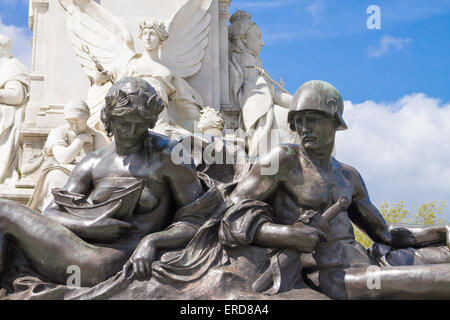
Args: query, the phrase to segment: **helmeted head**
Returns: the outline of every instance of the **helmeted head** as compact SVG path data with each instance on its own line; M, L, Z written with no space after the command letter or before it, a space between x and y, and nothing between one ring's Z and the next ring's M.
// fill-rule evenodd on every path
M126 145L135 144L145 135L148 129L152 129L155 125L159 115L164 110L164 104L153 87L143 79L131 77L127 77L116 82L110 89L105 98L105 104L101 113L101 119L109 136L114 135L116 141L122 142Z
M296 92L288 114L288 123L291 130L296 131L295 122L294 120L297 114L304 112L308 110L313 110L325 113L335 119L337 123L337 130L346 130L347 126L343 118L344 105L342 97L336 88L328 82L318 80L315 80L304 83Z
M75 99L67 102L64 108L64 118L68 123L70 127L74 132L78 134L85 131L87 128L87 122L90 116L90 111L89 107L83 100L79 99Z

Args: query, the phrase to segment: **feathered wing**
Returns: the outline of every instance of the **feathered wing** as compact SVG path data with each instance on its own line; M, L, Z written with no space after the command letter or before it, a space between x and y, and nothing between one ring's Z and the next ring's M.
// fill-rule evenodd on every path
M168 28L169 35L168 39L164 42L161 48L161 60L176 74L184 78L194 75L200 70L202 60L205 54L205 50L208 44L208 39L211 17L208 11L211 4L212 0L188 0L177 12L174 16Z
M97 70L96 65L90 56L82 49L84 47L89 49L91 56L95 57L104 69L108 70L116 58L125 53L130 51L135 52L133 38L129 31L121 20L106 9L92 0L58 0L68 14L68 19L67 24L69 37L78 60L82 66L86 74L91 77L95 77Z

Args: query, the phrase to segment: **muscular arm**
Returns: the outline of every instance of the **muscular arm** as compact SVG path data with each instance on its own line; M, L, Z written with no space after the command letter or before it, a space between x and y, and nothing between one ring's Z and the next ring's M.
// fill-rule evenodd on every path
M250 170L242 179L236 187L230 197L231 200L235 203L245 199L264 201L268 200L280 186L283 181L283 175L286 168L284 165L285 156L281 149L277 148L268 155L262 157L254 164ZM262 175L261 173L263 169L271 166L275 161L277 161L280 165L279 171L275 174L271 175ZM283 161L283 167L281 164Z
M158 252L163 249L175 249L185 247L192 239L197 232L197 228L189 223L177 223L166 229L159 232L149 234L141 240L130 259L123 267L124 278L132 267L135 275L139 278L144 278L151 275L151 264L156 258ZM160 170L165 171L163 175L170 188L178 208L180 208L191 203L200 197L204 192L202 185L197 175L195 168L193 164L182 164L176 165L171 162L170 154L163 159L163 165Z
M397 224L388 225L392 238L392 246L396 248L414 247L419 248L429 246L450 246L450 239L449 237L450 227L446 225L419 225Z
M85 220L79 217L71 215L64 211L52 200L50 204L43 210L42 214L46 216L50 219L64 226L78 235L82 235L84 231L85 224ZM89 191L90 183L90 171L86 163L80 163L80 165L75 167L72 172L67 183L63 188L72 193L82 194L87 195Z
M167 157L164 169L165 173L164 176L169 186L176 203L176 207L179 208L183 207L197 200L205 191L197 175L197 173L193 164L183 164L176 165L172 163L170 157ZM149 235L148 238L156 249L171 249L183 247L193 238L197 230L195 227L184 223L174 225L168 229Z
M368 194L368 192L363 180L359 173L354 168L349 168L347 169L351 176L352 181L355 187L351 205L348 210L348 214L353 223L370 237L374 242L391 245L392 239L390 232L389 232L387 224L383 217L376 207L372 204Z
M8 82L7 82L3 89L0 90L0 103L11 105L17 105L19 106L23 104L25 97L25 91L21 82L17 81L10 81Z

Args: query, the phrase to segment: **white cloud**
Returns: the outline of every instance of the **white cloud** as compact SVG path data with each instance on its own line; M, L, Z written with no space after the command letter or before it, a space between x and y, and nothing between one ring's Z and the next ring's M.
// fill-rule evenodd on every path
M407 43L411 42L411 39L407 38L396 38L388 35L384 35L380 40L377 46L369 48L368 53L369 57L378 58L388 53L391 48L396 48L394 49L400 50L404 48Z
M326 11L325 4L325 0L315 0L306 8L308 12L309 11L313 19L313 24L316 26L322 22Z
M13 46L12 52L14 56L21 60L23 63L29 67L31 66L32 49L31 38L31 31L25 27L21 28L13 25L5 25L1 17L0 18L0 33L8 37L12 40ZM5 2L5 0L2 1Z
M350 101L345 102L344 118L350 128L346 131L337 133L337 159L358 169L365 181L374 204L379 206L382 201L398 202L403 199L409 208L433 200L446 200L448 206L446 210L448 217L450 212L450 104L443 105L439 100L428 97L421 93L406 96L394 103L380 104L370 101L359 104L354 104Z

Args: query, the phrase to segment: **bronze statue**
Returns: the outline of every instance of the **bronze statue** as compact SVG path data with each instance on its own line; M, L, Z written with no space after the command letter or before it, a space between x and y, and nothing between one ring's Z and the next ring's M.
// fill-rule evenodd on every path
M176 143L149 131L155 124L164 105L154 89L145 80L134 78L125 78L115 83L108 93L102 113L102 120L109 135L116 141L107 147L89 154L74 168L64 188L53 190L56 200L41 214L12 201L0 200L0 273L6 271L5 250L12 242L20 249L35 271L53 283L65 284L68 276L67 268L73 264L81 269L81 287L91 287L111 277L123 269L125 277L132 273L138 279L150 277L151 264L161 250L185 247L206 219L206 214L212 212L219 202L207 199L208 203L204 204L205 195L209 192L205 184L197 175L193 163L174 165L170 158L172 149ZM193 206L192 203L203 205L203 209Z
M380 213L371 202L363 180L357 170L334 159L332 155L336 131L348 128L342 118L343 102L340 94L331 84L321 81L310 81L301 86L296 93L288 117L290 128L299 134L301 143L297 145L281 145L259 160L237 186L231 196L237 207L248 205L248 201L254 200L254 207L260 206L261 210L229 210L225 215L221 230L221 241L228 246L253 245L275 249L271 267L279 276L273 278L273 288L267 288L267 279L258 279L253 286L257 290L267 290L269 294L289 289L290 284L283 279L283 267L285 276L292 282L300 271L302 265L307 284L334 299L365 298L448 298L450 294L450 264L448 248L399 249L409 247L420 248L426 246L447 246L448 228L444 226L424 227L394 226L390 229ZM405 266L387 267L380 264L375 269L377 257L386 261L386 251L376 249L376 257L369 255L363 247L355 241L352 223L368 234L376 243L392 248L391 256L397 252L409 257L409 261L391 258L396 263L404 262ZM343 197L350 200L349 207L329 222L320 214ZM279 160L279 172L274 175L262 175L260 170L274 162ZM417 265L412 256L418 249L428 253L428 259L421 260L425 265ZM373 278L380 279L381 286L372 290L367 285ZM273 210L261 206L260 201L270 204Z
M55 198L42 214L14 202L0 199L0 298L8 298L3 289L9 290L11 298L65 298L69 299L128 298L267 298L262 292L278 298L326 297L312 290L302 292L306 285L333 299L375 298L448 298L450 294L449 226L388 226L369 198L363 179L355 169L334 159L332 153L336 131L347 127L342 117L343 105L341 94L331 85L322 81L312 81L300 86L288 115L289 127L300 136L301 145L281 145L262 157L251 168L222 181L197 172L190 153L176 142L151 131L164 105L154 89L141 78L125 78L115 83L108 93L101 117L107 131L116 140L110 146L90 153L74 168L65 187L51 191ZM355 241L352 222L368 234L376 243L369 253ZM80 287L72 288L67 284L68 268L73 266L80 268ZM272 175L262 174L264 167L271 166L274 161L279 161L279 171ZM175 164L172 157L175 152L187 153L184 158L190 161ZM28 267L39 276L40 282L27 277ZM222 173L220 165L210 173ZM371 286L373 278L380 283Z

